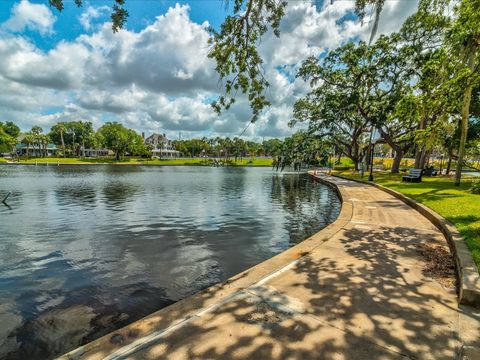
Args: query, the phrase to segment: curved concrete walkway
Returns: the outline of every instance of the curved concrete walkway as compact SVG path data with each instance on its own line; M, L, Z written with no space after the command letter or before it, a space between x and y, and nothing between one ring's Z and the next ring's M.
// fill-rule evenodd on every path
M228 281L162 310L127 327L65 355L65 359L334 359L453 359L458 351L458 324L459 312L455 293L423 273L425 263L421 256L421 245L429 241L447 246L443 235L426 219L414 210L389 194L367 185L330 177L339 187L344 202L341 215L335 223L303 243L243 273Z

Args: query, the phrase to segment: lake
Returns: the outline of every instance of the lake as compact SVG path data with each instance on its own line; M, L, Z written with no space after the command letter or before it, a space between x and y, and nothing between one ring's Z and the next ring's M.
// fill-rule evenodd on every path
M312 180L307 174L279 173L266 168L217 168L195 167L115 166L110 165L80 166L4 166L0 167L0 198L11 192L8 202L9 207L0 204L0 343L0 359L47 359L70 350L234 275L294 245L323 228L337 218L341 206L335 193L328 187Z

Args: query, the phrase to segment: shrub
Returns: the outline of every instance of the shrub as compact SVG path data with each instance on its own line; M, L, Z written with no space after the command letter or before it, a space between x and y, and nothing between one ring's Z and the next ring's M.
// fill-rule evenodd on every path
M480 194L480 178L476 179L472 182L471 191L472 193L476 194Z
M354 166L337 165L338 166L334 166L334 170L344 171L345 170L349 170L354 168Z

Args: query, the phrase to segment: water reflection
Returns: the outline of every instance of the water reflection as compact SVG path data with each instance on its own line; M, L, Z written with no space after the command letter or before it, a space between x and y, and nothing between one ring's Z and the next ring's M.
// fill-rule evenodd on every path
M84 206L87 204L95 204L96 200L96 191L94 187L89 184L82 183L78 184L68 185L62 185L54 189L58 205L61 206Z
M330 189L312 181L306 175L273 173L268 169L239 168L233 169L181 167L162 168L156 167L100 166L40 167L0 167L0 191L6 189L14 194L10 200L13 209L0 208L0 323L0 359L50 358L91 340L233 275L270 257L307 237L335 219L339 211L338 199Z
M281 205L286 211L286 224L285 228L289 233L290 243L293 245L316 233L319 229L324 227L335 220L338 215L338 199L335 193L329 188L304 176L288 176L272 175L271 197L273 203ZM322 204L332 204L332 206L311 206L311 203L317 203Z
M137 190L134 184L124 183L119 180L115 181L112 181L105 184L102 190L103 194L103 199L106 205L115 211L119 211L123 210L123 205L121 208L120 206L127 202L131 198L134 196Z

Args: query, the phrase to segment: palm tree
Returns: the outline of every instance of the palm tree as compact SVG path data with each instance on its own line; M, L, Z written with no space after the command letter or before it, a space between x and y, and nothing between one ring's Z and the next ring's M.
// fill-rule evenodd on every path
M34 146L37 146L40 154L42 153L42 139L43 129L39 126L33 126L30 132L32 136L31 139L31 144L32 142Z
M35 141L34 134L33 134L29 132L24 134L24 137L21 142L27 145L26 152L27 159L29 156L29 151L30 147Z
M64 134L66 130L66 127L64 122L59 122L57 125L59 129L60 133L61 142L62 146L63 157L65 158L66 154L65 143L64 138Z

